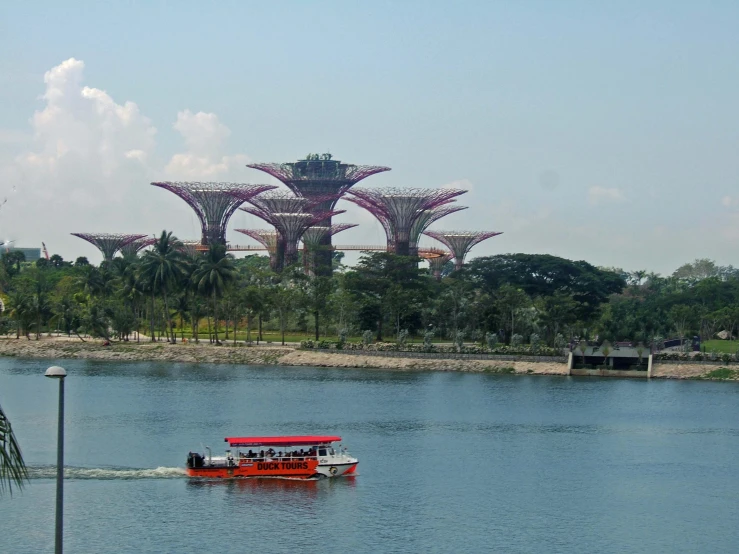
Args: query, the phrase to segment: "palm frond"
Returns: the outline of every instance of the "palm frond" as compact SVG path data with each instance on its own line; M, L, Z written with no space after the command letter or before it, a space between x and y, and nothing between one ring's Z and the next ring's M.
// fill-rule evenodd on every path
M12 431L11 423L0 406L0 496L7 490L12 495L14 484L17 488L21 489L28 478L28 473L21 452L20 447Z

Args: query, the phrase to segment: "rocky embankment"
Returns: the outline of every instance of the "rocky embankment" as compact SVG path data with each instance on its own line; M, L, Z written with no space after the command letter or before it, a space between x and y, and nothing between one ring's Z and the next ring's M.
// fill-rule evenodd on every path
M215 346L207 343L168 344L163 342L141 342L113 343L109 346L103 346L102 341L88 339L84 342L64 337L44 337L39 340L6 338L0 339L0 356L11 357L57 359L71 358L116 361L155 361L197 363L214 363L352 368L368 368L407 371L446 371L479 372L506 374L568 375L566 363L467 359L439 359L372 356L313 350L301 350L292 345L263 344L258 346L232 345ZM695 363L676 364L654 363L652 374L653 378L678 379L715 378L717 366ZM739 371L727 371L718 378L724 380L739 380Z
M317 351L300 350L293 346L265 345L256 346L232 345L215 346L207 343L172 344L143 342L114 343L104 347L101 341L88 340L84 343L77 339L44 337L40 340L16 339L0 339L0 356L12 357L56 359L72 358L117 361L161 361L195 363L213 363L358 368L372 368L390 370L455 371L556 375L567 375L567 364L513 361L429 359L352 355Z

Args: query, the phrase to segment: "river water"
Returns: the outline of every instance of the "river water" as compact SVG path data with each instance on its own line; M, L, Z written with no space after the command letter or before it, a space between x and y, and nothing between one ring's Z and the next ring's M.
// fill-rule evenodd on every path
M540 553L647 552L736 552L739 547L739 385L731 383L662 381L357 370L142 363L120 363L61 360L69 375L66 381L65 551L72 553L135 552L502 552ZM0 359L0 401L11 419L31 472L31 482L19 495L0 497L0 552L53 552L55 489L57 382L42 377L49 360ZM279 480L198 481L185 478L182 470L187 452L208 445L222 453L225 435L338 434L360 462L359 477L307 482Z

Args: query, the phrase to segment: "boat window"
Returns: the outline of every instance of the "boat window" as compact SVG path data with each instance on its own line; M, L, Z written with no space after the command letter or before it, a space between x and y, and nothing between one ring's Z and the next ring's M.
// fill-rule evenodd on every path
M329 454L331 455L335 455L335 453L334 448L329 448Z
M323 448L319 450L319 455L322 456L326 456L326 450L327 449Z

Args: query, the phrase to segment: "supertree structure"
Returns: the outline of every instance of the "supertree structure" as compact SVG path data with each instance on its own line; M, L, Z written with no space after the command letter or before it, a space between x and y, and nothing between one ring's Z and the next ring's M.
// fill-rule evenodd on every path
M386 231L388 247L398 255L408 256L417 254L417 236L413 238L413 232L418 230L417 225L418 221L428 216L427 212L449 204L456 197L468 191L450 188L431 189L413 188L396 188L362 189L349 190L349 195L346 199L368 210L380 221Z
M180 246L178 246L178 250L182 252L187 256L194 257L204 250L201 241L193 240L186 240L184 241L180 241Z
M283 183L298 196L310 199L321 199L314 204L313 210L317 213L326 213L334 210L337 200L358 182L372 175L390 170L390 167L346 164L332 158L331 154L308 154L305 159L287 163L260 163L246 165L251 168L266 172ZM317 271L322 275L331 275L331 234L323 236L321 245L323 249L317 253ZM330 217L325 221L325 225L331 225Z
M426 256L419 252L419 256L425 259L429 262L429 265L433 275L437 281L440 281L443 269L447 262L453 259L453 254L450 252L444 252L438 255L430 256Z
M304 232L302 237L303 247L303 255L304 267L307 274L312 275L316 274L316 254L327 248L321 244L325 242L326 235L332 236L346 230L357 226L359 224L345 223L340 224L333 224L329 226L323 224L310 227Z
M276 230L258 229L235 229L235 231L242 233L254 239L264 246L268 253L270 260L270 267L275 271L279 265L278 261L280 256L284 256L284 251L279 252L279 257L278 254L278 248L281 243L279 234Z
M97 233L70 233L73 235L83 239L91 243L99 249L103 255L105 261L110 261L114 257L115 253L130 243L147 236L143 234L119 234Z
M120 249L121 253L124 257L133 257L137 255L140 250L157 242L157 239L152 237L145 237L133 241L127 244Z
M326 202L326 196L311 199L295 196L291 193L279 191L275 191L270 193L257 195L249 200L251 206L240 208L245 212L255 215L275 227L279 235L277 250L276 271L281 271L284 265L291 265L297 262L298 254L298 243L306 229L344 211L319 211L315 209L315 204L319 202ZM284 256L279 256L282 249Z
M489 238L502 234L502 232L459 231L425 231L424 234L439 241L449 248L453 255L455 260L455 268L459 269L463 266L465 257L472 247Z
M200 221L202 230L201 245L226 244L226 227L230 218L238 207L251 197L267 190L278 188L274 185L213 182L154 182L150 184L174 193L190 205L194 210Z
M409 234L409 250L412 256L418 252L418 243L422 233L433 223L444 217L456 212L468 209L466 206L453 205L454 200L450 200L445 204L432 209L422 211L414 223Z

